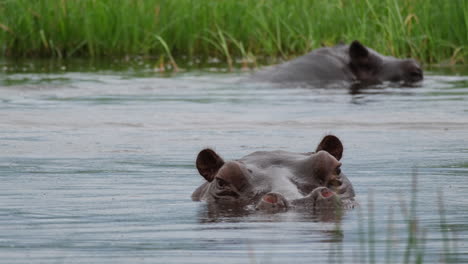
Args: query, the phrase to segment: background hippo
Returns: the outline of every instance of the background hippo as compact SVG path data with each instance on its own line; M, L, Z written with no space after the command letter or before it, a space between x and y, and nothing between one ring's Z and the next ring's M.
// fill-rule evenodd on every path
M253 80L272 82L296 82L303 83L326 82L341 81L365 84L377 84L385 81L398 82L402 82L409 84L423 80L423 72L419 64L414 59L400 59L382 55L371 49L364 46L358 41L354 41L349 45L339 45L332 47L326 47L317 49L305 55L288 62L268 68L253 75Z
M252 153L240 159L226 162L216 153L210 149L204 149L197 155L196 166L199 172L206 180L192 195L192 199L196 201L204 200L210 203L227 204L242 207L249 205L256 205L257 210L281 210L291 207L300 207L315 210L329 209L337 206L352 207L354 203L354 191L351 183L341 171L341 165L340 161L343 151L343 145L337 137L328 134L321 142L314 153L296 153L284 151L261 151Z

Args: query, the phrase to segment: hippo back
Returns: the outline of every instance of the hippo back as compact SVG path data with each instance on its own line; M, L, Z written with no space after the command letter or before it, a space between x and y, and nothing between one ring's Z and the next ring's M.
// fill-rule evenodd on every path
M336 81L352 81L354 78L353 74L347 66L349 63L349 57L347 54L348 45L338 45L340 46L320 48L307 54L287 62L277 65L268 67L252 75L252 79L258 81L264 81L276 83L309 83L321 84Z
M326 47L315 50L305 55L279 65L272 66L253 74L250 79L256 81L278 83L302 83L316 85L320 86L324 84L328 87L330 83L340 85L345 84L358 83L364 85L377 84L388 81L393 82L402 82L405 84L410 84L418 82L423 79L423 73L419 64L414 59L401 59L389 56L385 56L363 45L359 41L354 41L349 45L339 45L332 47Z

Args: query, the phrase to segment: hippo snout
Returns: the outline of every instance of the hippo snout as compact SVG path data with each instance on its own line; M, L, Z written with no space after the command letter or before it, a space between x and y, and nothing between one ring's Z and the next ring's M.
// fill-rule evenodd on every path
M269 212L277 212L285 210L288 208L288 203L286 199L282 194L276 193L271 192L266 194L261 198L260 202L256 205L255 209L258 210Z
M422 80L423 80L423 72L420 66L415 60L411 59L407 60L404 66L405 70L405 74L404 79L405 82L410 83L418 82Z
M326 188L325 188L323 189L322 189L320 193L323 198L328 198L334 195L334 194L330 189Z
M317 211L324 210L328 210L331 208L337 208L341 206L341 200L337 194L331 190L325 187L320 187L315 190L317 191L314 209Z

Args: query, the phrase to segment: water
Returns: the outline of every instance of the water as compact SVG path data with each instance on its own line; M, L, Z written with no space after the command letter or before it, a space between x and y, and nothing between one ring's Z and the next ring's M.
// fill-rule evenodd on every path
M272 87L268 85L239 83L239 74L222 74L209 71L191 71L169 77L155 72L147 64L126 68L117 63L110 66L80 63L66 65L2 62L0 77L0 263L306 263L325 262L362 263L374 259L378 262L403 262L407 253L410 202L415 193L418 238L424 239L424 247L419 243L409 256L413 263L415 255L422 251L425 263L442 263L455 252L456 263L468 262L468 77L466 68L434 69L428 73L421 87L403 88L386 85L352 94L346 89L312 89L304 87ZM340 137L345 147L342 169L353 183L361 206L333 222L300 211L275 214L251 214L213 211L204 204L190 201L191 192L204 181L193 166L196 155L203 147L212 147L226 159L235 159L254 151L279 149L301 152L313 151L320 139L329 132ZM412 174L417 174L417 194L411 190ZM443 201L444 213L441 218L439 196Z

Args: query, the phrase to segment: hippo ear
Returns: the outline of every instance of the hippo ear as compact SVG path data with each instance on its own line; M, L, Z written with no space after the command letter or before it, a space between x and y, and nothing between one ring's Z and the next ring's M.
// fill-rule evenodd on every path
M369 56L369 52L367 48L358 41L356 40L352 42L349 49L349 54L351 58L351 62L355 62L355 63L359 64L359 62L364 60Z
M223 166L224 162L224 160L214 151L210 149L203 149L198 155L196 161L196 166L201 176L202 176L209 182L211 182L214 178L219 169Z
M316 152L323 150L327 151L329 153L333 156L338 160L342 159L343 150L343 146L341 142L336 136L332 135L326 135L322 140L318 146L316 150Z

